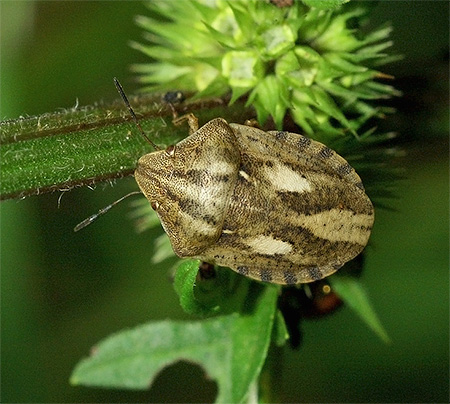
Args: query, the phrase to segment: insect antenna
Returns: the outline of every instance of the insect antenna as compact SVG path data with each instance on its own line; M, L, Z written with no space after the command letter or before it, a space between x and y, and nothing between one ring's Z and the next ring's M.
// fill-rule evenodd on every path
M140 191L133 191L124 196L107 206L101 209L96 213L92 215L74 227L74 232L76 232L84 228L106 213L113 207L121 202L125 199L133 195L142 194Z
M131 106L129 101L123 89L123 88L117 78L114 77L114 82L117 89L129 111L133 118L135 123L139 130L141 134L149 144L151 144L155 150L161 150L153 141L149 139L147 135L146 135L139 122L134 111Z

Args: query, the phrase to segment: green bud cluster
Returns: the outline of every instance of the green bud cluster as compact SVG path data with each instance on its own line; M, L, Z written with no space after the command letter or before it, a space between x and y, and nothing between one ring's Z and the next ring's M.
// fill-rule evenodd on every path
M261 124L271 117L278 128L282 128L284 118L289 115L305 134L323 137L334 137L351 133L355 136L362 136L367 129L366 122L373 117L383 117L387 110L376 101L399 94L392 86L379 81L391 78L379 71L378 67L397 58L384 52L393 44L388 38L391 31L390 25L384 25L368 33L363 32L370 6L363 2L351 3L329 9L311 7L298 1L287 7L280 7L265 0L194 0L168 1L162 0L149 2L150 17L138 17L137 22L145 31L149 44L133 43L133 46L152 58L152 63L133 66L147 90L165 91L175 89L197 92L195 97L231 95L231 104L244 95L248 97L247 103L254 107Z

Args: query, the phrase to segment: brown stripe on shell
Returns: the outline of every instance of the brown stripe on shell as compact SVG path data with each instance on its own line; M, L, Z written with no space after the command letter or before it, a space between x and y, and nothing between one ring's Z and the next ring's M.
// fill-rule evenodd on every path
M364 214L371 215L373 212L373 208L368 198L363 198L359 195L351 192L346 192L349 186L345 184L340 187L334 187L324 186L315 192L308 192L302 193L277 191L281 201L288 208L300 214L311 215L334 209L341 209L349 210L356 214Z
M172 178L187 180L194 185L203 187L212 183L213 182L228 182L230 179L230 175L226 174L217 174L213 172L205 170L199 169L192 169L188 170L172 170Z
M275 222L273 229L268 231L264 235L281 240L292 245L295 251L302 251L302 257L309 259L317 257L316 263L320 266L325 265L327 259L333 261L333 258L338 260L340 256L357 255L354 252L361 249L361 245L357 243L345 241L332 241L316 236L308 229L298 226L281 225ZM248 258L253 257L267 258L268 260L283 261L284 256L280 254L266 254L254 252L251 247L242 242L243 235L237 229L237 233L229 234L222 234L217 242L217 246L237 251L243 256ZM296 264L291 262L293 268L301 263ZM292 256L289 256L288 260L292 260ZM296 258L301 260L301 257Z
M166 196L170 199L176 201L181 212L185 213L194 219L199 219L203 220L206 224L214 226L218 225L217 219L214 215L204 214L203 210L203 206L198 203L192 199L186 198L181 195L173 193L170 189L165 189Z

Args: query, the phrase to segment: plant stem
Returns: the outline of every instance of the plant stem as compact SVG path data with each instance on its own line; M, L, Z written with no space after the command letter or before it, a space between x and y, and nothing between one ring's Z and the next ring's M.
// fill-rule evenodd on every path
M133 174L138 158L152 151L150 146L140 135L126 108L120 99L112 103L71 109L42 115L0 122L0 167L1 173L0 200L23 197L58 190L69 190L77 186L88 185ZM188 129L184 126L177 127L172 125L173 111L168 104L163 102L158 94L130 97L131 104L148 136L157 144L163 148L180 140L187 135ZM194 111L202 124L211 119L220 116L230 121L241 122L249 117L250 109L244 108L241 102L229 107L226 99L216 98L179 104L173 107L180 114Z

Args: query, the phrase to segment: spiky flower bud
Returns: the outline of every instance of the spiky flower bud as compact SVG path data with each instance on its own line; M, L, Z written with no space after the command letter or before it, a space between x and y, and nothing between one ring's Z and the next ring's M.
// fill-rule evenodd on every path
M231 103L243 95L248 95L248 103L253 105L262 124L271 116L277 127L281 129L286 113L302 128L303 132L323 139L350 133L356 136L368 129L364 125L369 118L383 116L385 111L373 101L397 94L393 87L376 81L387 77L376 68L394 58L383 52L393 44L388 39L391 29L387 24L365 35L361 28L369 11L365 3L353 3L329 10L310 7L298 1L285 7L261 0L219 0L213 1L201 0L163 1L148 2L151 17L138 17L137 23L148 32L147 38L152 44L132 44L155 60L152 64L135 66L135 71L139 73L141 82L147 84L149 89L166 91L174 88L195 91L198 96L221 96L231 91Z

